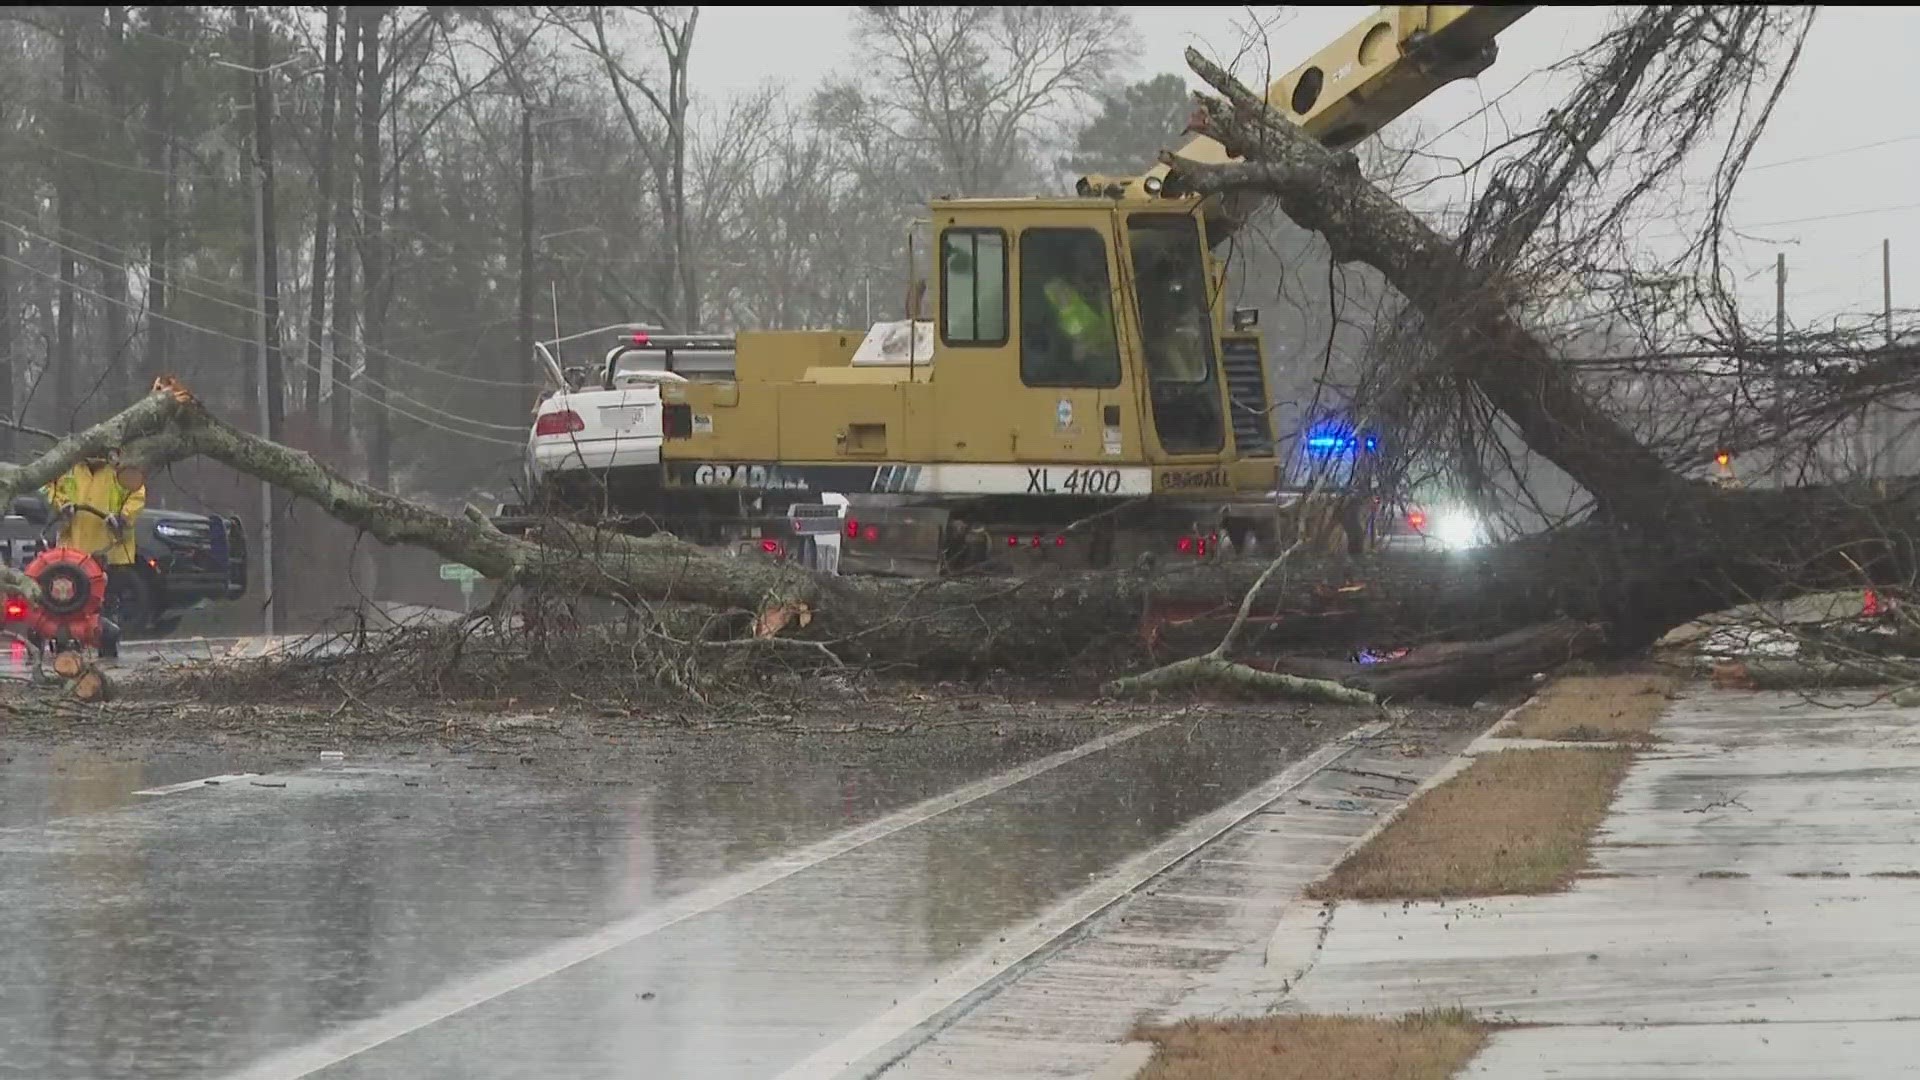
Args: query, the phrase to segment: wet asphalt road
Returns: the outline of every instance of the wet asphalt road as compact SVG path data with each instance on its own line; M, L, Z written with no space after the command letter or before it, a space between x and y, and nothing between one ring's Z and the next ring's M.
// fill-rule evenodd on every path
M1087 887L1131 855L1284 769L1314 743L1291 724L1178 722L1111 729L1098 740L982 741L931 762L907 754L846 763L764 747L745 754L662 756L629 784L584 786L538 780L454 758L318 761L291 770L191 784L236 768L220 757L118 762L77 752L15 747L0 770L0 918L9 931L0 955L0 1076L44 1078L193 1077L800 1077L794 1066L927 988L1020 924Z

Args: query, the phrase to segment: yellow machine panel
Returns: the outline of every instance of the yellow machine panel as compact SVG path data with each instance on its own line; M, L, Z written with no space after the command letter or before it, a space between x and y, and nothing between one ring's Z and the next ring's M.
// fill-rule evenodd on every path
M742 382L781 383L799 381L810 367L846 367L862 337L858 332L827 330L823 331L743 331L737 335L737 380Z

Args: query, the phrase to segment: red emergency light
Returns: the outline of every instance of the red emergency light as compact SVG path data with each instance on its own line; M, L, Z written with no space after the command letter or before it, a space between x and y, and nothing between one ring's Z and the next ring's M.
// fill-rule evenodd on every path
M629 339L631 344L635 347L644 348L650 346L650 337L647 332L642 331L633 333Z
M4 603L4 616L6 621L19 621L26 617L28 610L27 602L20 596L7 596Z

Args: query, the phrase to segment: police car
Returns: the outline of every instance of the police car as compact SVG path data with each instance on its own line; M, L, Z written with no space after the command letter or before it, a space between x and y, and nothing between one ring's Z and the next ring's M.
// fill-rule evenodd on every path
M136 562L131 572L112 576L104 612L128 636L160 636L174 631L182 612L205 603L238 599L246 594L248 566L246 538L240 518L229 516L207 515L146 507L135 519ZM0 518L0 560L14 569L24 568L42 549L47 535L48 507L42 494L17 495L7 514ZM18 605L8 604L4 616L10 622L25 613Z

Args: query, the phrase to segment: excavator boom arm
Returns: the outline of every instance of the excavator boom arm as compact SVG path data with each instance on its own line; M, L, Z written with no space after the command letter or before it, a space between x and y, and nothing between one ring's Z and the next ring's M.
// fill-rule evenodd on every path
M1529 6L1453 5L1399 5L1382 7L1305 61L1269 84L1267 103L1331 149L1347 149L1373 134L1451 81L1477 76L1495 61L1497 35L1533 9ZM1178 189L1177 177L1167 164L1159 164L1142 176L1123 179L1084 176L1078 188L1083 195L1101 194L1128 199L1149 199ZM1211 137L1199 134L1178 149L1177 156L1206 164L1233 160L1227 150ZM1209 203L1209 238L1217 244L1237 225L1231 210Z

